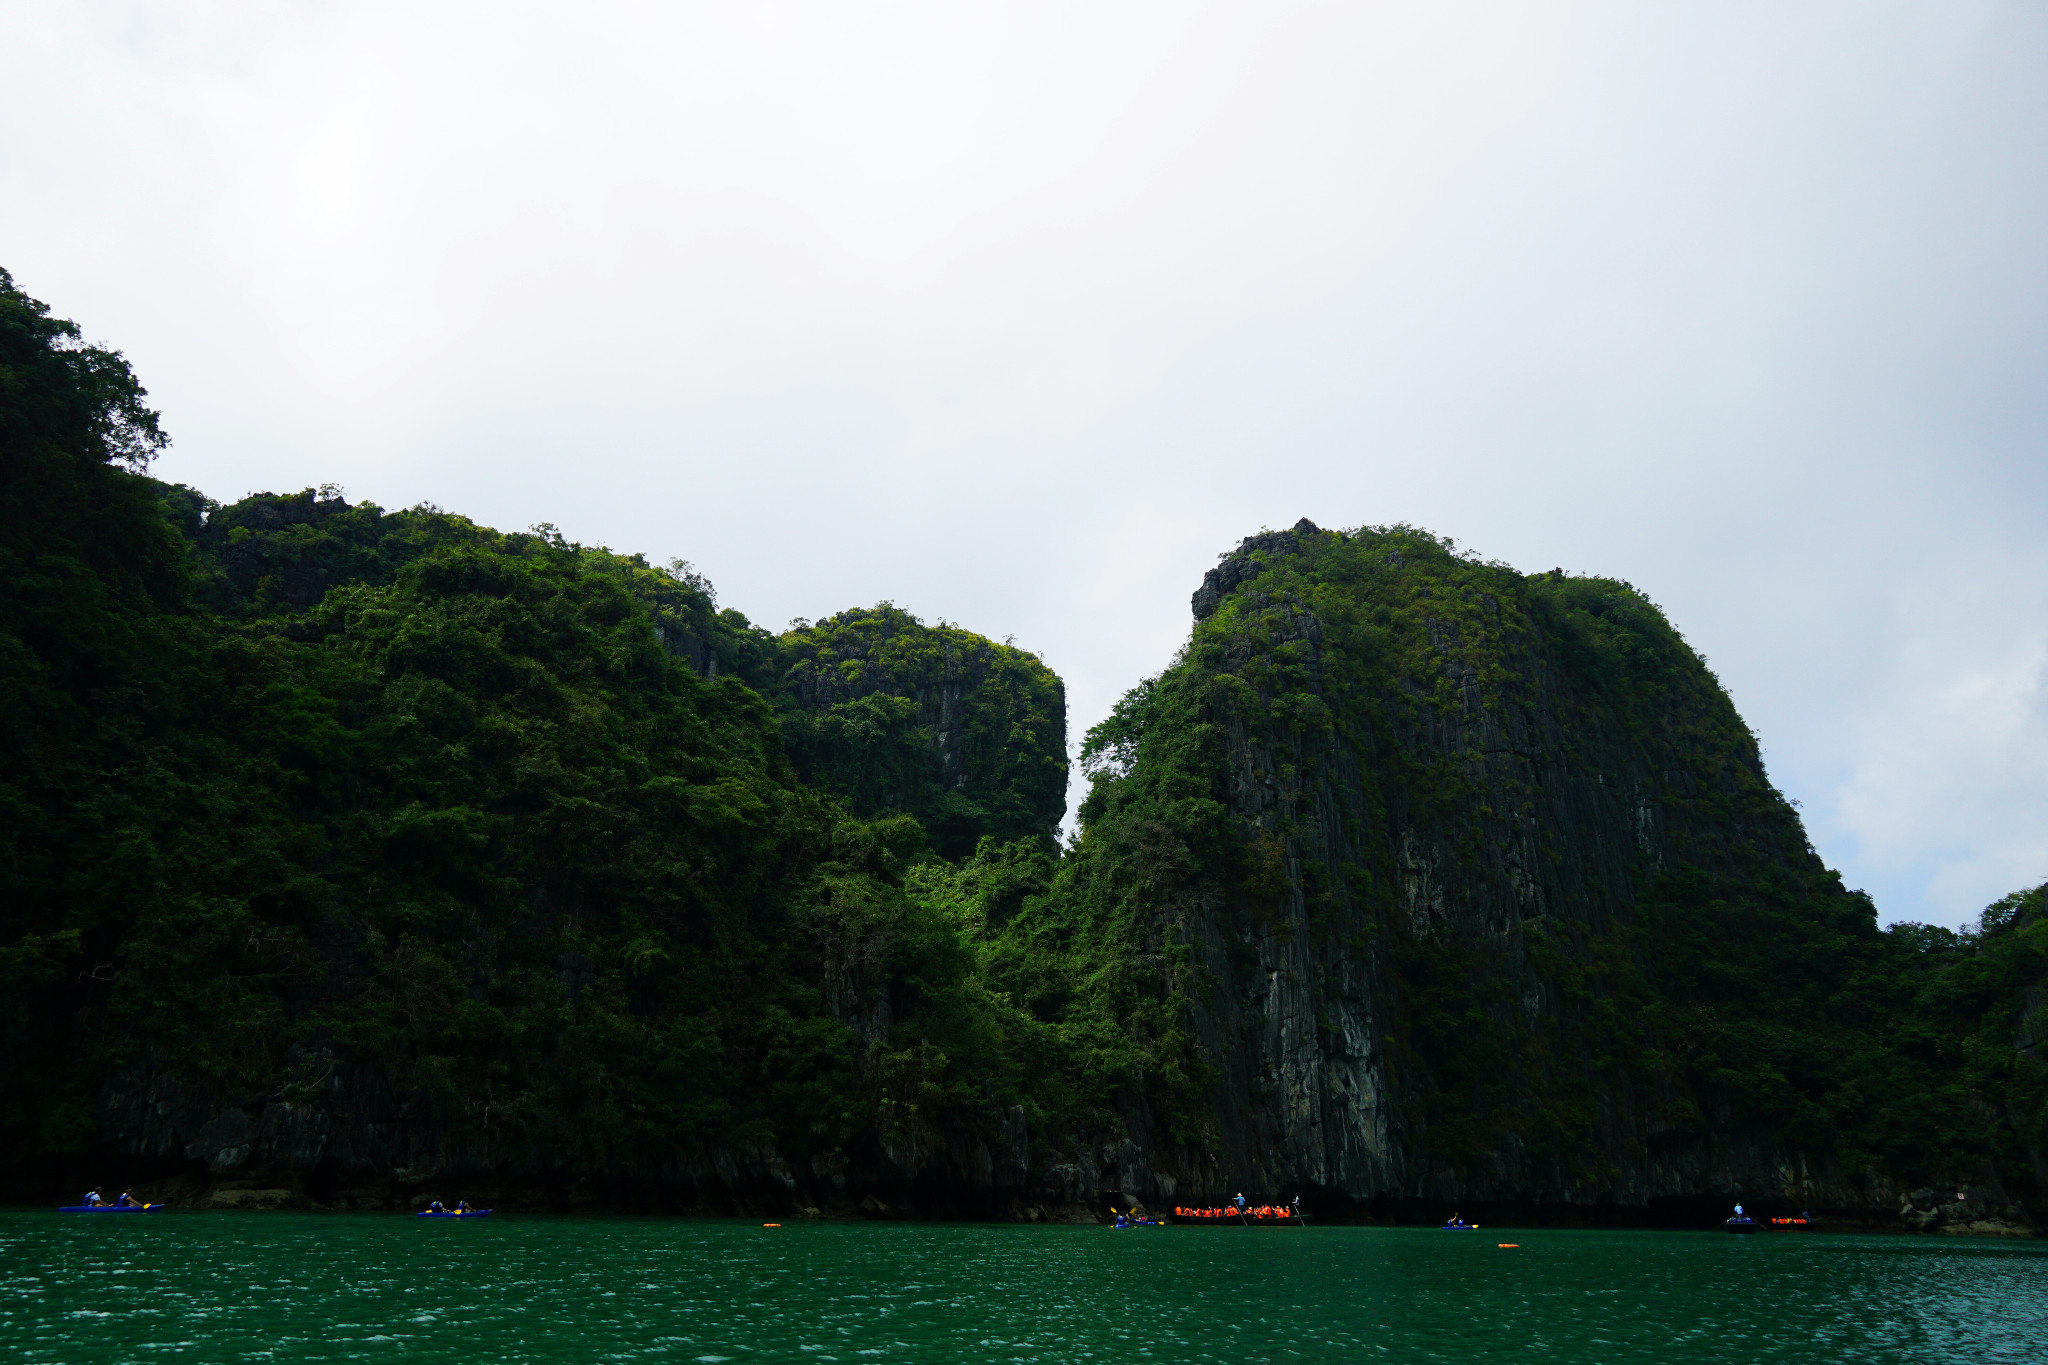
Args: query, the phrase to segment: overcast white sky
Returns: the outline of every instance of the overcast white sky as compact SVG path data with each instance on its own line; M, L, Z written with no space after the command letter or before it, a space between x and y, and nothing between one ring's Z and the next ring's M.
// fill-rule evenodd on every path
M574 539L697 562L732 605L768 626L884 599L1037 649L1068 681L1075 737L1185 638L1189 595L1216 554L1263 525L1417 522L1528 571L1556 566L1626 577L1662 603L1731 689L1825 857L1893 919L1959 923L2000 893L2048 876L2048 6L2032 3L1326 5L1076 4L85 4L0 0L0 260L26 289L133 359L177 442L156 471L222 498L329 482L390 507L430 500L507 529L551 520Z

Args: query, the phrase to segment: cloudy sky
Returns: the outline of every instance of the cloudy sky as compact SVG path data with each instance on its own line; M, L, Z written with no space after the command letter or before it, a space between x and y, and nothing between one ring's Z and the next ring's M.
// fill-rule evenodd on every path
M1186 636L1189 594L1217 553L1263 525L1416 522L1529 571L1557 566L1627 578L1658 600L1728 684L1825 857L1895 918L1957 924L2048 865L2048 8L2036 3L1367 4L814 4L0 3L0 266L137 365L177 442L157 471L223 498L330 482L390 507L429 500L508 529L550 520L576 540L695 561L732 605L770 626L884 598L1036 649L1068 680L1076 735Z

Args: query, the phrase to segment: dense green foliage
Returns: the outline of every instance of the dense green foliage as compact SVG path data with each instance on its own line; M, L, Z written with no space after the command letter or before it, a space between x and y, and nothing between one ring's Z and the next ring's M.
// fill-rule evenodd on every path
M2048 1002L2037 894L1993 908L1984 935L1958 940L1910 925L1882 933L1867 897L1846 891L1807 848L1794 811L1765 781L1753 739L1709 671L1651 604L1626 583L1479 563L1424 532L1399 528L1255 537L1170 669L1135 688L1087 738L1084 831L1061 874L1072 934L1110 941L1097 1004L1115 1004L1148 1073L1180 1084L1203 1063L1177 1026L1218 986L1217 957L1249 968L1252 943L1278 926L1316 936L1323 962L1348 956L1383 982L1377 1017L1415 1147L1434 1169L1484 1170L1506 1150L1582 1183L1642 1132L1666 1145L1742 1133L1910 1187L1935 1176L1988 1179L1994 1162L2023 1191L2047 1145L2040 1061L2014 1042L2016 1011ZM1603 846L1587 810L1608 798L1643 831L1639 847Z
M1221 1094L1217 994L1276 935L1298 935L1380 991L1373 1018L1408 1140L1434 1169L1477 1170L1503 1151L1581 1179L1622 1130L1673 1143L1744 1132L1897 1183L1998 1172L2028 1190L2048 1145L2048 921L2040 889L1998 903L1973 934L1877 925L1872 906L1819 864L1713 675L1641 593L1615 580L1513 572L1408 527L1258 536L1211 578L1186 650L1087 735L1080 834L1059 848L1067 740L1061 683L1034 655L883 604L772 634L723 609L693 570L570 543L550 526L506 535L427 506L394 512L313 491L223 505L146 475L163 437L128 366L0 280L0 849L0 1149L16 1169L93 1148L112 1092L144 1086L162 1103L331 1105L435 1130L482 1168L669 1171L714 1152L765 1150L815 1170L879 1170L881 1152L960 1153L1024 1115L1038 1141L1077 1146L1128 1126L1186 1153L1214 1147Z
M504 535L428 507L395 513L313 492L220 506L137 472L162 438L121 358L89 348L9 285L0 290L6 473L0 661L8 694L4 802L0 1141L13 1160L77 1151L90 1142L101 1083L142 1067L221 1100L317 1099L342 1076L474 1147L543 1167L649 1160L752 1141L842 1159L894 1123L940 1124L956 1099L977 1113L1024 1097L981 1077L1025 1072L1051 1085L1059 1065L1001 1034L1015 1014L968 979L976 964L951 904L906 895L905 876L932 842L899 799L872 800L863 820L831 793L801 782L785 751L781 643L714 605L702 579L536 532ZM965 688L970 779L936 832L940 838L1051 832L1045 793L1064 763L1058 686L1033 659L957 630L928 632L896 612L894 637L985 660L1000 702ZM892 1004L882 1035L851 1027L867 1002L825 999L852 960L857 992ZM797 724L799 757L847 773L828 738ZM934 785L910 753L892 771L916 799ZM789 653L812 668L830 637L811 631Z
M1868 985L1868 1012L1888 1047L1865 1063L1866 1083L1879 1094L1883 1123L1864 1140L1872 1159L1916 1181L1959 1168L1974 1174L1986 1160L2040 1207L2048 1146L2048 934L2048 885L2003 897L1984 911L1975 929L1957 933L1938 927L1902 923L1886 932L1888 951Z
M945 857L961 857L987 835L1003 841L1033 837L1051 840L1066 807L1065 700L1060 682L1035 656L946 624L928 628L900 609L884 604L796 628L779 639L773 693L783 704L785 740L804 780L845 796L860 815L899 811L919 819Z
M53 319L0 271L0 584L0 679L9 702L0 721L0 876L5 876L5 932L0 945L0 1025L13 1066L64 1054L72 1021L51 999L116 928L133 895L126 872L157 850L125 821L142 791L162 786L164 736L178 730L193 637L179 614L186 598L182 541L164 520L148 482L135 472L164 441L140 389L120 355L80 344L76 325ZM44 1146L76 1145L86 1137L81 1081L56 1073L70 1104L35 1105L15 1073L2 1096L9 1131Z

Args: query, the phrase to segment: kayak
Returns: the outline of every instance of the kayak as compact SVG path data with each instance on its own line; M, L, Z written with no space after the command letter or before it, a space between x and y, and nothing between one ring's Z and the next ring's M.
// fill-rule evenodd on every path
M1226 1205L1206 1207L1174 1207L1173 1214L1182 1224L1191 1226L1206 1222L1229 1226L1280 1225L1307 1221L1308 1215L1290 1206L1265 1205L1240 1209Z
M115 1205L73 1206L60 1207L58 1211L68 1213L144 1213L163 1210L168 1206L161 1203L124 1206Z
M1479 1230L1477 1225L1467 1224L1447 1224L1442 1226L1441 1230L1450 1231L1474 1231Z
M420 1211L415 1215L420 1218L478 1218L490 1216L492 1210L488 1209L457 1211L446 1210L442 1211Z

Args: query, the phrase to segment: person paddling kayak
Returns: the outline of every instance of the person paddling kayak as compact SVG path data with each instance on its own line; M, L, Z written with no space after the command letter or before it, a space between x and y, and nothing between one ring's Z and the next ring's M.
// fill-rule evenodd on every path
M100 1207L105 1204L99 1190L96 1188L88 1192L81 1202L81 1207Z

